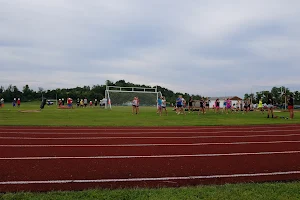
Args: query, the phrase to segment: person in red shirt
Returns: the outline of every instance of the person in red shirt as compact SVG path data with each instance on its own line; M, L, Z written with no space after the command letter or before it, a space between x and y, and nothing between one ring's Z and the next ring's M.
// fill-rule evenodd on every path
M68 107L71 108L72 106L72 100L73 99L69 98L67 100Z
M17 106L20 107L21 102L19 97L17 101Z
M58 103L59 107L63 106L62 105L62 100L60 99L59 98Z

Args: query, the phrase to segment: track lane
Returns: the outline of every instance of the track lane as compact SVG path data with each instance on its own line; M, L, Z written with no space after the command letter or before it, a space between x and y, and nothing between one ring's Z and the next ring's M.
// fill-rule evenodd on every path
M58 160L40 160L36 161L20 160L13 160L1 162L0 167L1 173L0 178L1 182L8 181L56 180L75 179L99 179L122 178L158 177L168 177L204 175L221 174L259 173L264 172L289 171L296 171L300 170L299 163L300 157L300 153L295 154L258 155L238 156L203 157L158 158L144 158L122 159L91 159L82 161L78 159ZM237 162L240 167L236 169Z
M256 125L234 126L197 126L175 127L134 127L136 128L128 127L71 127L57 127L53 126L49 127L41 126L43 127L35 126L20 126L16 127L8 126L0 126L0 132L16 132L14 131L23 132L41 132L45 133L50 132L56 132L63 131L68 133L75 132L75 133L82 132L89 133L102 132L116 133L120 132L124 133L131 132L153 132L162 131L166 132L173 131L177 131L175 132L182 131L186 132L193 131L202 131L233 130L267 130L265 129L274 130L283 130L300 128L300 124L282 124L280 125Z
M54 156L58 157L85 156L119 156L126 155L130 156L157 155L196 154L202 154L225 153L239 153L237 152L246 153L261 152L265 151L269 152L284 151L300 151L300 140L299 143L292 143L288 145L278 144L252 144L247 145L243 144L231 145L220 145L198 146L183 146L179 148L176 146L162 146L158 148L157 146L144 146L136 147L138 146L120 147L84 147L32 147L28 148L24 147L0 147L0 151L1 153L0 158L19 157L48 157Z
M73 139L59 138L26 138L27 139L17 138L14 139L10 138L1 138L0 145L26 144L34 145L35 144L39 144L48 145L52 144L57 145L73 145L71 144L78 145L93 145L91 144L100 145L109 145L132 144L180 144L203 143L222 143L245 142L257 142L280 141L286 141L284 140L293 141L300 141L300 135L290 135L292 136L258 137L237 137L231 138L227 137L199 138L176 138L146 139L142 138L128 139L127 138L117 139L112 138L106 139L88 138L90 139L84 138Z

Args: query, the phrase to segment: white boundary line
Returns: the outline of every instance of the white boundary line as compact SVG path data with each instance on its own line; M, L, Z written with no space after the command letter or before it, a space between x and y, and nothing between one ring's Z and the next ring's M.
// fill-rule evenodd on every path
M201 131L203 130L195 131L191 131L181 130L175 131L177 130L169 131L165 131L165 132L160 130L158 131L154 131L134 132L71 132L73 133L68 132L64 133L65 132L18 132L20 131L14 132L8 132L0 131L0 135L3 134L37 134L35 135L41 134L48 135L46 134L57 135L74 135L78 134L87 135L126 135L135 134L133 135L146 134L202 134L206 133L210 134L219 133L263 133L284 132L300 132L300 129L282 130L274 129L276 130L235 130L215 131ZM123 130L118 130L121 131Z
M100 145L94 144L88 144L84 145L76 144L61 145L41 144L32 145L28 144L18 144L4 145L0 145L0 147L23 147L21 148L28 147L76 147L140 147L159 146L199 146L218 145L236 145L255 144L273 144L292 143L300 143L300 141L295 141L291 140L293 141L276 141L256 142L239 142L217 143L219 142L213 143L197 143L177 144L129 144L111 144L113 145L107 144Z
M197 154L177 155L159 155L129 156L99 156L73 157L45 157L4 157L0 158L0 160L48 160L69 159L124 159L145 158L172 158L193 157L211 157L232 156L238 156L259 155L264 155L285 154L296 154L300 153L300 151L284 151L280 152L263 152L243 153L229 153L209 154Z
M300 136L300 134L285 134L283 135L233 135L223 136L225 135L215 136L208 136L210 135L204 136L185 136L179 137L181 136L176 137L170 136L172 137L142 137L144 136L138 137L90 137L59 137L61 138L53 137L0 137L0 139L18 140L22 139L23 140L86 140L105 139L188 139L207 138L247 138L266 137L283 137Z
M131 182L152 181L162 181L181 180L185 180L206 179L211 179L230 178L251 177L267 176L286 175L300 174L300 171L288 171L284 172L278 172L260 173L242 174L214 175L210 175L204 176L206 175L198 176L176 177L168 177L146 178L134 178L112 179L105 179L83 180L57 180L35 181L10 181L0 182L0 185L17 185L38 184L57 184L78 183L100 183L121 182Z

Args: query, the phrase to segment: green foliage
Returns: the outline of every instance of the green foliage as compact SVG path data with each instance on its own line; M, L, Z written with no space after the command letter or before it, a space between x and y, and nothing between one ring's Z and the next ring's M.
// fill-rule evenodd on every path
M92 87L88 86L79 87L73 88L59 88L52 90L45 90L39 86L38 91L30 89L29 85L25 85L22 91L19 91L17 87L10 84L6 89L2 86L0 86L0 98L4 98L6 102L11 102L15 98L21 98L22 102L31 101L41 100L42 95L47 98L51 99L62 98L66 99L69 97L73 99L81 98L88 98L89 100L100 99L104 98L105 88L106 90L106 85L93 85ZM107 80L106 83L111 86L128 87L138 87L151 88L151 86L141 85L128 82L121 80L114 82ZM179 94L167 89L157 85L159 91L161 91L164 96L170 101L175 102L176 98ZM188 98L189 94L185 94L185 98ZM129 97L132 99L132 96Z
M300 95L299 91L297 91L293 92L289 90L290 89L283 86L281 87L274 87L270 90L272 91L260 91L255 93L257 94L245 94L244 96L245 100L247 97L247 99L252 97L253 103L258 103L258 102L261 97L264 103L267 102L267 98L269 94L274 98L275 103L278 104L283 104L285 103L285 99L288 95L293 94L295 102L295 104L300 104Z

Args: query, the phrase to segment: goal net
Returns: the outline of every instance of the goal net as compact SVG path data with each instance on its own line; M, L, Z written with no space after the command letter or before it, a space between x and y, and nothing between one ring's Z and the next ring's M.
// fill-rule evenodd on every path
M140 102L140 106L157 106L157 101L158 97L162 96L161 92L157 92L157 88L151 88L131 87L122 87L112 86L108 86L106 87L105 96L106 102L105 107L111 109L112 106L131 106L134 97L138 97Z

